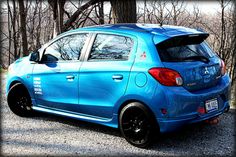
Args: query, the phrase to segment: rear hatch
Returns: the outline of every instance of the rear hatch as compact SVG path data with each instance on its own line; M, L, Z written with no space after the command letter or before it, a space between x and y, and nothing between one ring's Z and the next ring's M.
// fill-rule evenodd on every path
M217 84L221 76L221 63L219 59L204 40L208 37L208 34L194 34L190 35L183 35L170 38L161 42L156 45L160 58L163 64L167 68L169 68L179 72L183 79L183 87L190 91L194 91L212 87Z

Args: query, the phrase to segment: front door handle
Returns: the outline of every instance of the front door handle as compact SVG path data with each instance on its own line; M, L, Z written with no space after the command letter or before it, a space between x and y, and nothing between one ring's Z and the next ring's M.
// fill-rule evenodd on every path
M117 74L119 75L113 75L112 78L114 80L122 80L123 79L123 75Z
M66 76L66 79L69 81L73 81L75 77L76 76L71 75L67 75L69 76Z

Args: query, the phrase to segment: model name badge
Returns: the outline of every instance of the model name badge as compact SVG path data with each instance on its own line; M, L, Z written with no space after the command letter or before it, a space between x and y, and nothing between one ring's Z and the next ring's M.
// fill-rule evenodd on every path
M43 93L41 86L41 78L37 77L34 77L33 79L34 93L40 95L44 94Z
M187 86L193 86L197 84L195 83L191 83L187 84Z

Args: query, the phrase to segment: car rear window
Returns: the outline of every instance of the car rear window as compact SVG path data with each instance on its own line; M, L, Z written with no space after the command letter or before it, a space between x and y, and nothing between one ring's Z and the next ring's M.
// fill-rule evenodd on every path
M182 41L175 43L177 42L173 40L172 42L169 41L164 44L157 44L156 47L162 62L174 62L191 61L195 61L195 60L200 58L200 57L208 59L209 58L213 57L215 54L205 41L202 41L200 40L197 42L193 40L192 43L190 40L192 39L187 38L183 40L189 40L186 42L187 41L181 42Z

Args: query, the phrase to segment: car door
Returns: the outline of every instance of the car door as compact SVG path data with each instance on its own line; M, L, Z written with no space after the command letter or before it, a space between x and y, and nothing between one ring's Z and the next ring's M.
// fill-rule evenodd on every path
M94 34L93 39L94 42L90 45L89 53L87 53L87 61L85 60L81 66L80 70L79 79L79 104L80 112L83 114L106 118L112 118L113 108L116 102L124 95L127 85L130 73L131 68L133 63L133 59L134 58L130 57L134 50L134 41L132 38L124 36L109 34Z
M33 71L33 77L34 95L36 100L37 106L52 109L56 109L70 111L78 112L79 108L78 107L78 74L81 63L80 58L85 48L85 42L89 34L72 34L70 35L64 36L51 43L46 49L44 49L43 55L41 61L37 64L35 64Z

